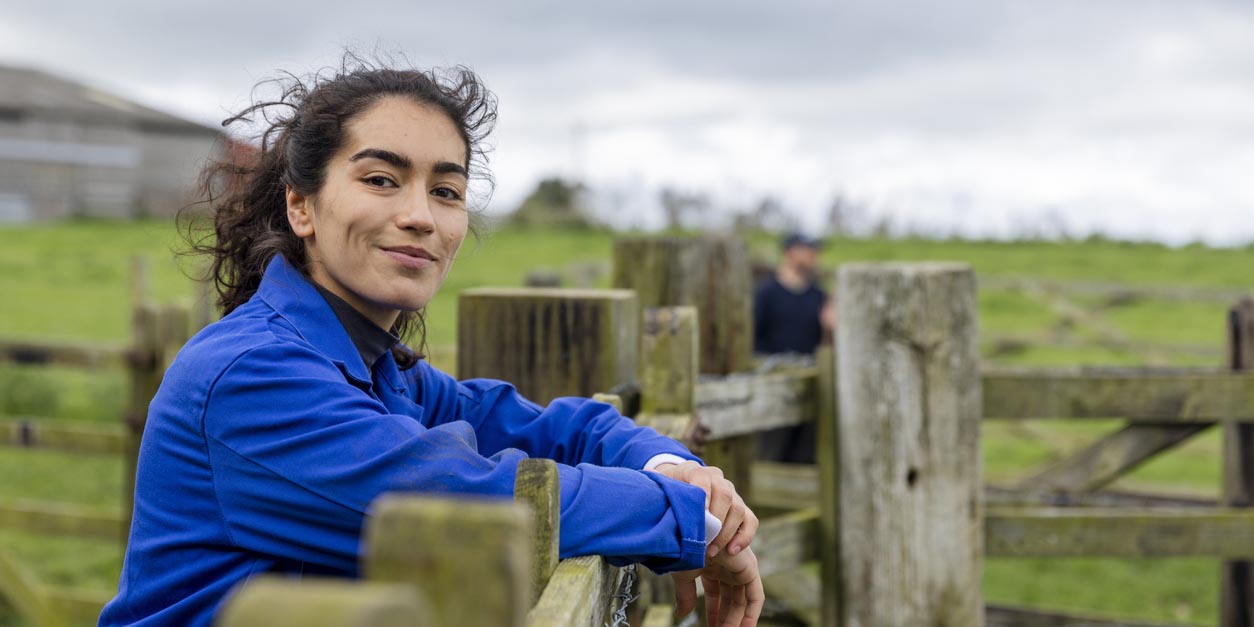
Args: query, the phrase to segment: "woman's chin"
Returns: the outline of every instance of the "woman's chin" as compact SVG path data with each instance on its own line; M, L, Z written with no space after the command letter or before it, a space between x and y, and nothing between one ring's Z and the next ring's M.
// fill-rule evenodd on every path
M426 307L430 299L428 298L408 298L404 299L397 299L391 303L391 307L402 312L407 313L418 311Z

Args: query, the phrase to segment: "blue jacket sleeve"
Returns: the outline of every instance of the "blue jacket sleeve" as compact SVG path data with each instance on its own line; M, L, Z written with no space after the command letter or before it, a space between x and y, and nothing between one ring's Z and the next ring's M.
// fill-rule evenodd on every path
M427 424L432 426L451 420L465 420L475 429L481 454L490 455L509 448L518 448L533 456L546 458L573 465L582 463L640 469L655 455L665 453L696 461L702 461L676 440L662 435L651 428L637 426L610 405L583 398L565 397L556 399L547 407L542 407L520 395L512 385L501 381L486 379L456 380L423 362L417 368L419 404L436 410L428 415Z
M360 531L369 503L386 491L409 491L512 496L517 463L527 455L518 449L503 448L487 456L481 454L475 431L467 421L455 420L426 427L413 416L389 413L384 404L349 382L332 362L311 348L291 343L271 343L247 351L227 368L209 391L202 423L219 503L232 541L243 548L283 558L355 572ZM619 468L561 464L561 555L601 554L620 562L641 561L658 571L699 568L704 556L704 492L658 475Z

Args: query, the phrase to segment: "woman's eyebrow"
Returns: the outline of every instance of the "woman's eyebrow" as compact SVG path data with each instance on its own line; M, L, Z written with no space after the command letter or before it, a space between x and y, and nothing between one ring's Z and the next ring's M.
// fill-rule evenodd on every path
M363 159L372 158L381 160L401 169L411 169L413 165L412 160L408 157L389 150L377 148L365 148L350 157L348 161L353 162ZM456 174L468 179L468 170L460 164L447 161L439 161L434 164L432 172L436 174Z
M367 158L373 158L381 160L401 169L410 169L412 166L412 161L407 157L388 150L376 148L365 148L349 158L350 163Z
M465 167L457 163L445 161L441 161L434 164L432 171L435 174L457 174L468 179L468 173Z

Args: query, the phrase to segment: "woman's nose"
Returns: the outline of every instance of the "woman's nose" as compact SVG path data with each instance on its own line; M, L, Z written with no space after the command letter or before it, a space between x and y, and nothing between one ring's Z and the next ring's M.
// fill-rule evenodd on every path
M405 203L404 209L398 214L397 223L400 228L416 230L424 232L433 232L435 228L434 219L430 203L430 198L424 194Z

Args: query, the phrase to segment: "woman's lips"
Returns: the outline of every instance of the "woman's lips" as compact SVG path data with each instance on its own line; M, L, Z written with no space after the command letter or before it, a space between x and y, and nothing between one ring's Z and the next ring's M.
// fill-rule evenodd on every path
M423 249L417 249L406 247L399 247L397 248L386 248L382 250L394 260L404 267L412 269L422 269L432 265L436 262L431 254Z

